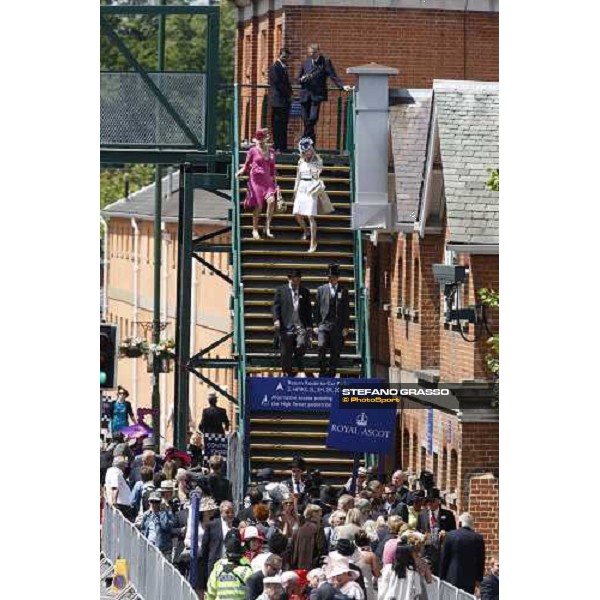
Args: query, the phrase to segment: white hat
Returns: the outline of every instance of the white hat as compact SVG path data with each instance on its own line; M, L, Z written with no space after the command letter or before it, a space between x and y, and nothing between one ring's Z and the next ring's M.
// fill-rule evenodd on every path
M327 578L332 578L345 573L349 573L353 579L357 579L360 575L360 573L349 566L349 562L345 561L338 561L328 566Z
M255 526L247 526L243 531L242 535L243 541L247 541L251 539L260 539L260 540L264 539L263 537Z
M282 585L281 584L281 577L277 575L276 576L266 577L263 578L263 585L272 584Z

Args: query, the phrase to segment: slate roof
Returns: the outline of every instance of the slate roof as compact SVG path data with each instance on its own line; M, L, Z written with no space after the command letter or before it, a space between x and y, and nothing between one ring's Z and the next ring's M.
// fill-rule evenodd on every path
M432 90L402 90L395 105L390 107L390 128L396 187L396 193L398 222L408 222L413 223L418 210L425 165L428 133L430 124L432 95Z
M154 183L130 195L129 199L121 199L107 206L101 212L103 216L144 218L153 220L154 211ZM194 222L214 221L228 222L228 209L230 202L226 199L206 190L196 189L194 193ZM178 221L178 199L179 171L173 171L171 187L173 192L168 196L169 176L163 177L162 182L163 197L162 208L162 219L168 221ZM167 200L164 195L168 195Z
M446 209L450 243L479 244L499 244L498 198L499 194L488 189L486 183L489 177L488 169L497 168L499 163L499 88L498 83L434 80L433 86L443 171Z

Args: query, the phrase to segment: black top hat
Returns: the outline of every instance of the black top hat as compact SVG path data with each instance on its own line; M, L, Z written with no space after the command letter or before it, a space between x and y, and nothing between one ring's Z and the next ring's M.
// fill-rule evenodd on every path
M330 276L334 276L339 277L340 273L339 272L339 265L335 263L332 263L328 265L328 275Z
M268 467L260 469L256 471L256 473L258 480L263 481L270 481L273 475L273 469Z
M306 468L306 463L305 461L302 457L298 456L294 456L291 463L291 468L298 468L304 471Z
M354 542L348 539L343 538L337 540L336 547L336 551L343 556L349 557L355 552L356 548Z
M289 278L294 277L302 277L302 273L300 269L296 268L290 268L288 271L287 275Z
M431 488L431 489L427 491L425 498L426 501L435 500L440 500L441 502L440 490L437 488Z
M414 505L414 503L420 500L424 500L425 498L425 494L424 490L417 490L413 491L408 494L406 503L410 506Z
M320 495L320 499L323 504L332 506L337 504L338 497L335 491L332 487L328 485L321 486Z

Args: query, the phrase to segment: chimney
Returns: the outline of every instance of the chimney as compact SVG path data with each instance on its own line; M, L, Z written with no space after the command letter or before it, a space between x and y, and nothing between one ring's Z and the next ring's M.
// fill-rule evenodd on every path
M347 73L356 75L358 79L354 124L355 201L352 206L352 225L354 229L362 229L392 231L394 226L396 210L395 205L389 201L388 185L389 143L389 76L399 74L397 69L373 63L347 69Z

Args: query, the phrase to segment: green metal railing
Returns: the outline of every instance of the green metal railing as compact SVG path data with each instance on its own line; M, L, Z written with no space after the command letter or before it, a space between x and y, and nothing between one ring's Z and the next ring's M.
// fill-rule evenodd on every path
M367 378L371 377L371 358L370 341L368 327L368 294L365 285L364 268L365 258L363 254L363 233L359 230L354 230L354 263L356 298L356 318L357 350L362 358L361 375ZM350 177L350 187L352 203L355 199L354 123L356 100L356 91L354 91L347 101L346 114L346 137L344 141L344 146L349 157Z
M238 429L243 440L245 433L244 429L246 368L244 318L244 294L241 276L241 217L239 197L239 181L234 175L239 169L239 152L240 147L239 124L239 87L236 83L233 88L232 135L231 187L232 207L232 252L234 276L233 281L234 307L234 345L235 351L238 356L237 376L238 384Z

